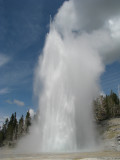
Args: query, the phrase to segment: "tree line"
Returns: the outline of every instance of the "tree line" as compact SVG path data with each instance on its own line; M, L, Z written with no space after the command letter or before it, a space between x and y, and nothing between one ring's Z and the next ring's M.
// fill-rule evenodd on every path
M16 142L19 139L23 136L25 135L29 132L29 128L31 125L31 117L29 111L26 113L25 120L22 114L21 118L18 120L17 121L16 111L15 113L11 115L10 119L6 118L5 122L4 122L2 127L0 131L0 146L8 145L9 146L13 146Z
M111 118L120 117L120 101L116 93L114 93L111 89L111 93L108 95L102 96L102 95L97 98L94 102L94 113L96 121L101 121L106 120Z
M12 145L16 144L17 140L29 133L29 127L30 127L33 120L37 120L37 115L32 119L31 119L29 111L26 113L25 120L23 116L23 114L19 120L17 120L17 118L16 113L12 114L9 120L8 118L7 118L4 123L1 130L0 131L0 146L8 145L14 146ZM99 96L95 101L94 99L93 105L94 111L94 115L96 122L98 122L112 118L119 117L120 117L120 102L118 97L117 94L112 91L111 92L109 95L102 96L104 95Z

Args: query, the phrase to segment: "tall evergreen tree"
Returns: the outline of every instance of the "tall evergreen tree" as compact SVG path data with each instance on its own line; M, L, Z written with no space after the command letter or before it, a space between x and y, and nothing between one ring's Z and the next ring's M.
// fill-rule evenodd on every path
M18 130L18 123L16 115L16 111L14 114L13 129L13 140L17 140L17 138L18 134L17 136Z
M28 133L29 132L29 128L31 125L31 119L29 109L26 115L25 122L25 132Z
M4 138L4 135L3 130L0 130L0 148L3 144Z
M19 137L23 136L24 132L24 119L23 115L22 115L19 121L18 128L18 137Z
M18 125L16 115L16 113L12 114L9 122L8 125L6 136L7 140L12 141L12 140L16 140L17 138L17 133Z

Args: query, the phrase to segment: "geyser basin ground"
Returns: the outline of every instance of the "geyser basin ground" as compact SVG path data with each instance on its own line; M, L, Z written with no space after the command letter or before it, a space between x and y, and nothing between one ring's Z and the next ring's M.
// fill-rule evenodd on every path
M53 160L62 160L62 159L66 160L70 159L74 160L78 159L91 160L119 160L120 158L120 152L113 151L109 151L93 152L76 153L66 153L58 154L60 153L54 154L48 154L50 153L46 154L42 153L43 154L17 154L13 152L15 151L9 150L0 150L0 159L3 160L19 160L17 159L22 160L47 160L47 159L51 160L55 159Z

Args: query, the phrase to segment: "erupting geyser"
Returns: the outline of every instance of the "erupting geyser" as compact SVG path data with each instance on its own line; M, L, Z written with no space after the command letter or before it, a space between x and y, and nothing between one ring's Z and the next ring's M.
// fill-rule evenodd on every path
M47 36L42 56L40 56L38 66L36 70L34 90L39 100L39 118L37 124L32 126L30 135L28 136L22 141L28 150L34 152L70 152L90 149L96 147L96 135L93 122L92 107L93 100L99 93L99 81L101 73L103 73L105 64L110 62L120 55L118 54L119 46L120 34L117 34L119 30L114 28L116 24L120 26L120 20L118 16L116 18L116 13L118 14L119 9L116 5L112 6L112 14L110 14L109 7L105 4L103 0L71 0L65 2L58 12L50 26L50 30ZM96 11L91 11L93 7ZM110 0L105 0L109 3Z

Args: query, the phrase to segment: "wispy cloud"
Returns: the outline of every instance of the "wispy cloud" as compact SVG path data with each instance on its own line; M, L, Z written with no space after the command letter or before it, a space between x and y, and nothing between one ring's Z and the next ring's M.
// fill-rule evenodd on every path
M18 106L25 106L25 103L22 101L15 99L12 101L8 99L8 100L5 101L9 104L16 104Z
M10 90L7 88L3 88L1 89L0 90L0 95L2 95L10 93Z
M24 63L26 62L23 63L19 61L18 63L18 61L14 61L11 66L10 64L9 67L1 72L0 86L6 86L6 85L10 87L13 87L19 84L19 86L22 84L27 83L28 85L28 83L31 79L31 78L33 75L33 66L32 62L26 63L28 62Z
M6 101L8 104L12 104L14 103L10 100L6 100Z
M0 67L4 65L8 62L9 62L10 58L7 56L3 54L0 54Z
M19 106L24 106L25 105L24 102L23 102L19 100L16 100L16 98L13 102L13 103L18 105Z

